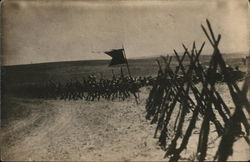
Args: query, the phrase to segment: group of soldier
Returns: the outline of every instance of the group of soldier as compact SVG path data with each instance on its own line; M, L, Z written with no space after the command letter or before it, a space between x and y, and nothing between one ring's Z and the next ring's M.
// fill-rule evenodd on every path
M164 85L169 83L168 79L166 79L160 66L159 67L158 76L154 77L151 76L147 77L138 77L124 76L123 72L121 67L121 74L118 76L114 75L112 70L113 76L109 79L104 79L102 75L98 80L95 74L91 74L86 77L82 78L81 81L77 79L73 80L64 81L60 81L50 80L46 82L30 83L18 85L14 88L15 92L13 93L23 97L25 96L35 98L54 99L71 100L75 100L84 99L88 101L100 100L101 98L112 101L116 99L123 100L133 95L138 102L139 94L139 89L144 86L148 86L156 84L160 84ZM210 75L208 66L204 68L208 75L207 79L211 78L212 82L224 82L241 80L244 76L244 72L240 71L238 67L233 68L228 65L226 67L227 71L227 75L224 76L218 69L214 75ZM193 83L198 83L202 81L197 74L192 76ZM184 79L182 74L177 74L176 81L180 82Z
M81 81L77 80L70 80L64 83L57 81L53 81L51 80L47 82L43 83L36 83L32 84L22 85L16 88L18 91L19 95L38 98L51 99L74 100L84 99L88 101L100 100L102 98L108 100L116 100L114 99L124 100L130 96L134 96L137 103L139 98L139 89L144 86L151 85L153 81L153 77L136 77L124 76L122 75L118 77L114 76L110 79L102 79L104 78L97 79L96 75L90 74L87 78L83 78Z

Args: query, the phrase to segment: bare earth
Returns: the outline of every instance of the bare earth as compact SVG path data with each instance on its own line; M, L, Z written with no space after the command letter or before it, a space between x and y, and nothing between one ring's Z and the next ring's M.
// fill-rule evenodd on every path
M110 160L125 161L167 161L163 158L164 152L157 145L157 139L152 138L156 127L145 120L145 103L148 93L147 89L143 87L141 95L141 103L137 106L133 98L123 101L107 101L103 100L98 102L76 101L50 100L41 100L14 98L12 99L18 104L24 106L29 109L33 113L25 118L17 120L11 119L11 122L1 128L1 159L6 161L15 160L79 160L112 161ZM250 160L248 153L250 152L249 145L241 138L234 146L234 153L230 160ZM182 153L183 159L192 159L196 150L198 136L199 134L198 124L194 134L191 138L187 150ZM220 139L215 140L218 134L211 132L210 139L216 141L209 144L208 156L208 160L212 160L214 154L217 149L217 145Z

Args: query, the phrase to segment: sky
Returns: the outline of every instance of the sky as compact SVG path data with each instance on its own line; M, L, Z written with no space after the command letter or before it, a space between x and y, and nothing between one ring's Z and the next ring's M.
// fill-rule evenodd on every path
M197 45L201 45L203 41L207 41L204 50L204 54L212 53L212 49L201 29L201 24L205 24L206 17L209 19L216 33L221 33L222 37L221 42L219 47L222 53L232 53L243 52L248 53L250 41L248 13L248 0L165 0L81 0L5 0L2 4L2 35L1 60L3 65L11 65L63 61L103 59L111 59L102 52L114 49L121 48L124 46L127 58L149 57L170 54L175 49L179 52L184 52L180 43L184 43L190 48L193 41L196 41Z

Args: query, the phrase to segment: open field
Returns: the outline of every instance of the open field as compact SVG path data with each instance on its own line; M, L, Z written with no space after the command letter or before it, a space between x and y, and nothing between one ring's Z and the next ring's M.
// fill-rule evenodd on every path
M2 73L2 79L4 87L10 87L16 84L28 83L41 82L45 82L49 80L54 80L67 81L71 79L78 79L80 80L90 74L96 74L97 77L100 77L100 73L103 73L103 78L108 78L112 77L112 68L116 75L120 75L120 66L108 67L109 61L111 60L88 60L86 61L58 62L51 63L31 64L27 65L5 66L1 67ZM151 57L153 58L134 59L128 60L131 70L132 76L150 76L148 75L157 76L158 66L155 60L159 57ZM243 65L242 58L245 58L246 54L242 54L229 54L223 55L227 63L233 67L237 65L244 71L246 70L245 66ZM207 65L212 55L201 55L200 60L203 65ZM171 65L174 67L177 65L177 61L173 57ZM125 65L123 65L124 73L127 74L127 70Z
M145 101L147 97L149 88L141 88L141 101L139 105L136 104L133 98L123 101L108 102L103 100L99 102L90 102L81 100L75 101L51 100L42 100L15 98L10 98L6 99L8 108L16 110L16 108L21 109L23 113L18 116L10 115L8 119L2 124L1 143L1 152L3 160L95 160L100 161L104 160L109 161L113 160L126 161L133 160L144 161L148 160L163 161L164 153L157 144L157 139L152 138L155 129L155 125L151 125L145 118ZM249 148L245 141L241 138L234 146L234 153L230 160L246 160L250 158L248 154ZM190 143L186 151L184 151L182 160L191 160L196 151L199 128L202 117L200 117ZM216 139L217 135L212 127L212 132L209 137L210 140L216 142L211 142L208 147L208 160L212 160L214 154L217 149L217 145L220 139Z
M155 125L151 125L145 118L145 103L149 93L150 87L142 87L140 95L140 104L136 104L134 98L130 98L124 101L115 100L114 102L104 100L91 102L82 100L72 101L19 98L14 97L7 94L8 89L17 84L48 81L49 80L61 80L78 79L92 73L99 74L101 71L106 78L111 77L111 68L107 67L108 61L90 61L68 62L2 67L4 73L2 73L5 89L2 93L1 134L0 133L1 153L1 160L90 160L109 161L113 160L126 161L134 160L141 161L163 161L164 152L157 144L157 140L153 136L155 129ZM129 60L131 67L132 75L137 76L156 75L158 68L154 58L149 59L135 60ZM181 160L192 160L196 151L199 129L202 117L199 117L199 119L187 149L183 152ZM228 160L249 160L249 145L241 138L234 146L234 155ZM207 160L212 160L218 145L219 140L212 126L212 132L209 136L209 141L214 141L209 143ZM234 110L234 106L224 84L219 84L218 90L228 104L232 112ZM224 60L232 66L239 65L241 69L245 70L240 57L228 57ZM208 64L204 55L201 60L204 64ZM116 74L119 75L120 69L114 68Z

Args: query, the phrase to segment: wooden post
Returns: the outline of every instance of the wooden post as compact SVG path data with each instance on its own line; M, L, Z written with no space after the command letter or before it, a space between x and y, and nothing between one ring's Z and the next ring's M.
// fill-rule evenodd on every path
M128 61L126 57L126 55L125 50L123 45L122 44L123 51L123 55L126 61L126 63L128 71L130 78L132 78L129 66Z

